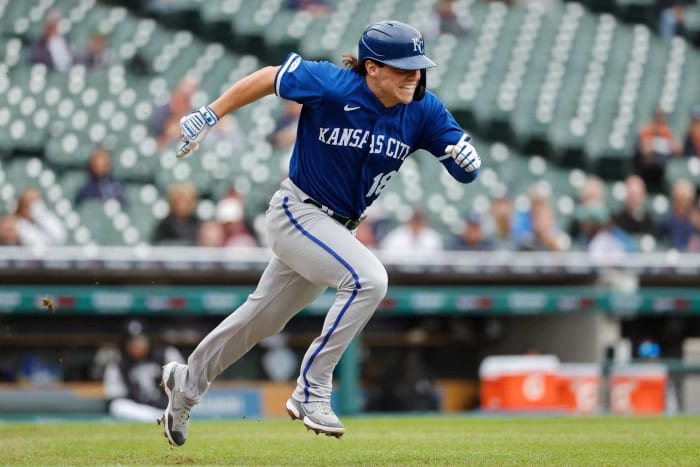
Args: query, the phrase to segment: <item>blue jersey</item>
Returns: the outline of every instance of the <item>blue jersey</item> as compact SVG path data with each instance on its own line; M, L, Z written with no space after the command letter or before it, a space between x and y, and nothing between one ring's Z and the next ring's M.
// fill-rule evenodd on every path
M368 87L363 76L328 62L307 61L295 53L290 53L275 76L275 92L278 96L303 104L289 170L289 177L298 187L317 201L343 215L356 219L375 200L409 155L419 149L427 150L439 159L455 179L466 184L476 178L478 171L468 173L443 154L446 146L457 143L465 133L435 94L428 92L422 100L386 108Z

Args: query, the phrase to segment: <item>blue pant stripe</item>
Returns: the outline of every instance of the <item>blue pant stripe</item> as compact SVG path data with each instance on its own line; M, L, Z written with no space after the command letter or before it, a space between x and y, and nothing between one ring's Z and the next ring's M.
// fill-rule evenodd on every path
M286 214L292 224L305 236L321 247L330 254L350 272L354 280L354 287L349 298L342 308L333 324L324 337L321 343L309 359L302 372L302 376L305 383L304 390L305 398L304 402L308 402L309 396L309 385L306 376L313 362L318 354L325 346L338 325L344 314L354 300L361 286L356 271L335 251L301 226L291 213L288 207L289 196L285 196L283 203L283 207Z

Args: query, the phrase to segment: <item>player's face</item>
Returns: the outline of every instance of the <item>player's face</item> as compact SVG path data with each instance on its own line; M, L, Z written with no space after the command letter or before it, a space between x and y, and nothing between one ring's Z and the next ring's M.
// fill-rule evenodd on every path
M368 84L375 94L386 107L392 107L398 103L407 104L412 102L415 90L418 85L420 78L420 70L402 70L389 66L375 66L368 70Z

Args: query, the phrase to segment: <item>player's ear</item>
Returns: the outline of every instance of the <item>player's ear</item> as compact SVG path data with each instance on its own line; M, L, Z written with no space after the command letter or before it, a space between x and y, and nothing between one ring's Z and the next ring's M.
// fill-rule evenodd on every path
M372 60L366 60L364 64L367 75L373 76L376 72L377 66Z

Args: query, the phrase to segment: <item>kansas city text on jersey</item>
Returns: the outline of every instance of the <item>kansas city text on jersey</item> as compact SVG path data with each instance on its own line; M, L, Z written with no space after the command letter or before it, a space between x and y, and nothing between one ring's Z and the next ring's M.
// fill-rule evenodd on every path
M361 149L365 149L369 143L370 154L380 154L384 153L387 157L400 160L404 160L408 156L411 151L410 146L392 137L388 137L383 134L376 135L367 130L359 128L319 128L319 141L328 145L337 146L343 146Z

